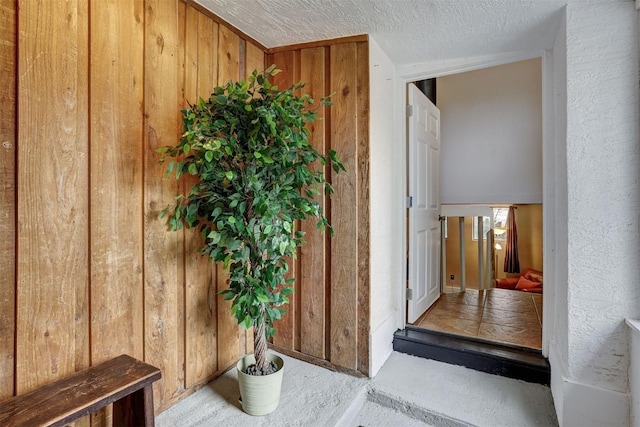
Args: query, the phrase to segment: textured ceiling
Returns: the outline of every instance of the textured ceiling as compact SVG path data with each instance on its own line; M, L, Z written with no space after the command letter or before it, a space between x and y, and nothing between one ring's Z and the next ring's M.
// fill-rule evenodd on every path
M591 2L624 0L197 0L202 5L267 47L273 47L360 34L370 34L396 65L404 65L429 61L516 52L529 52L551 47L561 10L569 2L584 4Z

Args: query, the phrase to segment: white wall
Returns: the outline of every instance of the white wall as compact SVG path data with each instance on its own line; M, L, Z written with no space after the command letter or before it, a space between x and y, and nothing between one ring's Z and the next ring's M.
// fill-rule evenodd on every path
M396 153L394 128L395 68L388 57L380 48L374 39L369 37L370 91L370 216L371 225L370 234L371 249L370 256L370 302L371 306L370 353L370 368L371 376L375 375L392 351L393 332L400 326L398 322L400 307L397 298L397 290L400 285L397 280L402 268L396 261L398 255L404 253L402 246L403 225L398 209L394 209L393 201L402 185L392 167Z
M542 203L542 97L541 58L528 60L437 78L437 105L441 112L441 203Z
M629 335L623 319L637 317L640 312L640 218L640 178L638 61L638 15L631 1L595 4L568 4L566 20L567 119L566 126L567 187L567 310L566 375L564 381L562 425L629 425L628 377L629 357ZM558 344L559 352L563 358L564 344ZM559 306L556 310L561 319L562 313Z
M623 319L640 317L640 129L638 14L632 1L603 1L586 3L572 2L568 6L551 53L544 56L552 63L545 70L545 79L551 79L552 90L545 91L545 162L544 193L545 215L551 216L552 227L545 226L545 259L554 258L552 293L545 292L545 298L551 298L550 313L545 309L545 319L551 315L553 330L545 332L550 340L549 357L552 369L552 390L560 424L564 426L625 426L630 424L629 363L629 336ZM404 87L408 81L460 72L537 56L543 53L514 53L511 61L508 54L491 58L466 58L396 67L395 101L396 131L392 169L385 176L395 183L387 203L393 205L389 221L404 242L404 228L397 229L396 220L404 224L402 201L406 169L404 120L401 113L405 100ZM379 296L388 289L401 293L404 243L398 245L396 236L383 243L372 237L372 254L389 243L401 252L393 253L396 273L395 282L383 291L376 288L379 284L372 269L372 292ZM372 135L377 121L388 123L389 106L379 105L371 110ZM372 294L372 326L382 318L384 310ZM372 178L391 162L372 155ZM374 79L372 72L372 88L384 82ZM383 149L379 145L371 151Z
M551 87L550 99L545 99L545 137L549 140L545 147L545 169L553 172L544 175L545 185L544 224L545 230L543 243L545 250L544 256L545 274L552 282L552 286L545 289L544 300L545 307L543 320L544 332L549 334L548 340L549 346L548 356L552 367L551 374L551 389L559 419L563 420L564 384L568 362L568 328L567 245L567 230L568 216L567 212L566 141L567 112L566 15L563 11L563 16L557 34L551 57L551 67L547 74L548 80L544 82Z

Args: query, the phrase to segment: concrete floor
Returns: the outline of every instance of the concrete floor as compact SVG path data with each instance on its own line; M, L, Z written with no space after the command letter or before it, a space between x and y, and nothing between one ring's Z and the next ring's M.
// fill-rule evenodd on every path
M465 368L394 352L374 379L365 379L335 372L281 355L285 361L285 371L279 408L275 412L261 417L252 417L241 411L236 373L232 370L174 406L158 415L156 422L157 427L234 426L344 426L435 426L439 427L476 426L558 426L550 391L547 387L487 374Z

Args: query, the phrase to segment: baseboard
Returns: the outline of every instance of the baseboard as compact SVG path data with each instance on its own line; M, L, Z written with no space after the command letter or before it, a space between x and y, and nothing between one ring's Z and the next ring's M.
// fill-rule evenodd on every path
M380 326L370 333L370 347L369 351L370 357L370 365L369 376L373 378L381 368L393 351L393 339L395 331L400 327L397 323L398 314L395 310L384 320Z
M548 358L551 369L550 387L556 411L557 418L559 421L563 419L563 392L564 394L563 386L565 379L567 376L564 365L555 341L551 340L549 344L549 358Z
M566 426L597 427L605 426L612 427L625 427L630 425L630 394L604 389L573 381L567 378L566 371L558 352L556 344L552 342L550 346L551 382L551 388L560 427Z

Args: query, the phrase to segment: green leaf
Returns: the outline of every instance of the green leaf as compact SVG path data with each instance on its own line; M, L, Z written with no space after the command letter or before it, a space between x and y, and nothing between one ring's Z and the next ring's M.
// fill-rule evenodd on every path
M238 323L245 329L248 329L252 327L253 325L253 321L251 317L247 315L242 322Z
M219 293L222 294L224 298L222 299L226 300L230 300L234 298L235 296L235 295L232 291L228 290L224 290Z
M324 174L344 171L344 166L333 149L324 156L309 143L313 127L308 124L318 119L316 109L309 109L314 100L307 94L301 94L302 82L281 90L269 80L280 72L274 65L262 72L253 71L247 79L216 86L208 98L199 98L195 104L182 111L183 131L175 145L158 149L162 159L172 160L165 172L178 178L188 172L195 177L166 211L166 223L173 231L188 227L200 231L195 236L203 240L200 253L214 262L222 263L229 271L228 289L221 293L226 300L232 300L231 311L238 323L247 328L254 326L262 310L266 310L265 324L268 337L275 333L272 322L280 318L284 311L275 308L288 303L294 279L288 274L290 268L282 256L295 256L295 248L303 244L303 233L295 230L295 222L314 215L320 228L332 231L318 204L321 191L330 196L334 191ZM326 98L321 98L321 105L330 105Z

